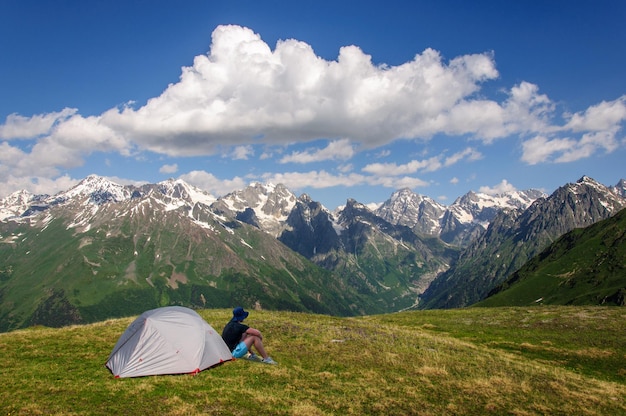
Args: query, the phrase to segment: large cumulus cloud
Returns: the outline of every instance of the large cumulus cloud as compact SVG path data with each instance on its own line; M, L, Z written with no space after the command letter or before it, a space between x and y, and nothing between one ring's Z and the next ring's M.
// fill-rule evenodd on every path
M220 26L214 31L209 55L196 56L192 66L183 68L179 82L169 85L163 93L137 109L130 107L110 110L90 121L105 135L114 137L115 133L128 139L140 148L174 156L185 155L211 154L221 147L254 143L285 144L322 138L335 139L347 138L367 148L379 146L399 138L430 137L438 132L479 133L481 126L467 125L462 117L454 114L457 108L484 112L484 103L468 101L469 97L479 89L480 83L499 76L491 54L461 56L445 64L438 52L428 48L409 62L396 66L374 65L370 56L354 45L341 48L337 60L327 61L317 56L310 45L294 40L279 41L273 51L253 30L237 26Z
M360 151L380 147L397 140L412 139L430 140L437 135L457 136L487 144L513 135L521 140L521 160L529 164L578 160L599 151L612 152L620 145L618 134L626 117L626 96L598 104L578 113L560 115L561 122L556 121L556 105L533 84L524 81L505 90L500 101L481 95L481 85L499 77L493 53L463 55L446 62L434 49L425 49L408 62L394 66L373 63L372 57L356 46L344 46L334 61L318 57L310 45L293 39L279 41L273 49L250 29L231 25L214 29L209 53L195 57L192 66L183 67L179 81L171 84L159 95L138 106L130 104L95 115L82 115L72 107L53 113L30 116L11 114L0 127L1 148L0 175L5 181L21 175L52 177L83 163L86 156L94 152L113 152L128 156L147 151L169 156L196 156L223 153L241 161L255 156L254 145L273 146L327 140L325 147L287 152L278 162L303 164L326 160L347 161ZM382 183L391 183L381 174L397 175L393 184L422 185L423 180L402 175L433 171L463 160L478 160L481 152L473 146L452 156L440 155L399 165L378 163L365 166L360 173L346 173L336 176L324 171L284 174L265 173L266 178L276 181L283 179L312 186L327 184L371 183L373 179ZM35 141L28 150L11 142ZM214 183L215 177L203 177L203 182ZM261 158L269 157L270 152L262 151Z

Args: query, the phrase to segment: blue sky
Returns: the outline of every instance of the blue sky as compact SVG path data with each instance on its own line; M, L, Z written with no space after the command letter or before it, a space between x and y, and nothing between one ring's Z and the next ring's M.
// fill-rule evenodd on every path
M219 196L255 181L282 183L297 194L306 193L332 210L350 197L364 203L381 202L404 186L447 205L470 190L492 193L537 188L549 192L586 174L609 186L625 177L626 136L623 130L626 114L626 1L393 1L154 1L2 0L0 10L0 198L20 189L51 194L66 189L93 172L125 184L179 178Z

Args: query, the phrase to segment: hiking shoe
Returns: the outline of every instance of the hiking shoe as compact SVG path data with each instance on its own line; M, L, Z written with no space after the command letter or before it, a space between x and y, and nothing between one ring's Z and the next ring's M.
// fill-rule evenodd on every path
M262 361L262 358L257 355L253 353L251 353L246 357L248 360L255 361Z
M261 361L264 362L262 363L274 365L279 364L270 357L269 356Z

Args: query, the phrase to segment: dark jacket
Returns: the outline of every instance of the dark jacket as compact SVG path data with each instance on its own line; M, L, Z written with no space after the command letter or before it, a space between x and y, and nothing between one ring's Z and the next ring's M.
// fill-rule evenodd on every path
M231 320L224 328L222 332L222 337L224 341L230 350L234 350L237 345L241 340L242 336L250 327L240 322Z

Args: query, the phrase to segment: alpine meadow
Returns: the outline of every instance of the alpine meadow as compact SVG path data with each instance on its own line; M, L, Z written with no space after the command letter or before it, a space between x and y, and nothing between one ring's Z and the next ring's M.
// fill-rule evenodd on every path
M294 415L363 414L471 415L478 414L548 414L589 415L626 414L626 340L624 302L624 180L609 188L586 176L547 195L532 191L492 197L471 192L454 206L436 206L428 198L402 189L375 211L352 199L340 210L330 211L306 195L297 197L283 186L258 184L219 199L177 180L137 188L119 185L92 175L70 190L53 196L18 194L3 200L1 297L2 327L0 346L6 361L0 373L3 414L290 414ZM118 380L103 366L114 344L132 320L146 310L171 305L191 306L216 329L229 320L232 304L255 309L250 323L261 328L278 367L241 360L229 361L193 375L161 375ZM446 292L450 301L467 300L453 308L435 304ZM472 279L453 281L472 263ZM513 274L503 273L503 257L516 260L509 267ZM476 218L489 219L486 229Z
M406 312L360 317L336 317L307 313L255 311L249 322L263 330L267 346L280 365L270 366L241 359L224 363L195 375L161 376L115 379L103 365L116 340L132 319L126 318L56 329L36 327L0 334L4 364L0 370L0 413L5 414L35 414L248 415L320 415L343 414L402 415L482 415L489 414L548 415L626 415L626 330L623 307L542 307L474 308ZM205 320L216 328L231 319L230 309L199 310Z
M84 1L1 0L0 7L0 269L0 415L133 415L318 416L335 415L502 416L626 416L626 23L626 1L375 0L298 2L284 0Z

